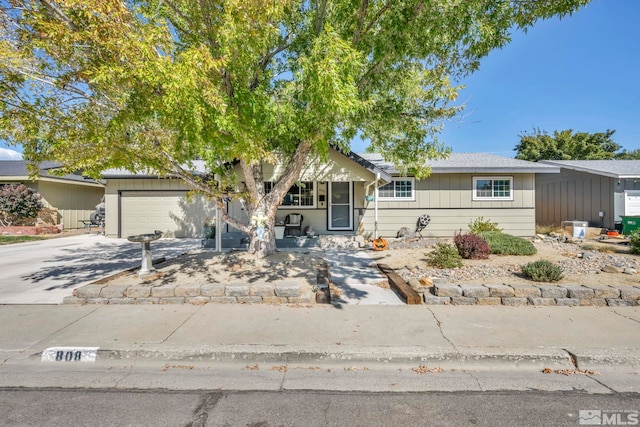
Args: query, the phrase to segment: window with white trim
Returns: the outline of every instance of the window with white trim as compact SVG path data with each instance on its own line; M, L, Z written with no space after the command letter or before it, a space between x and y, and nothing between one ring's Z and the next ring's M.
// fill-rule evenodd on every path
M404 178L393 178L392 182L378 188L378 196L379 200L415 200L415 182L414 178L402 177Z
M315 207L315 187L313 181L307 181L294 184L288 191L285 196L282 203L281 207ZM273 183L271 182L265 182L264 187L265 193L269 193L272 191Z
M484 200L513 200L513 177L507 176L501 176L497 177L473 177L473 200L483 201Z

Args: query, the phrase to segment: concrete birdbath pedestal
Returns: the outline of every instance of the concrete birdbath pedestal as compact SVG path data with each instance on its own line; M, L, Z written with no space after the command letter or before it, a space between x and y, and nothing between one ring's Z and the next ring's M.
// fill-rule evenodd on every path
M150 246L150 242L159 239L164 234L160 231L156 230L153 234L143 234L128 236L127 239L132 242L141 243L142 247L142 257L141 268L138 272L138 277L143 277L148 275L156 271L152 264L151 251Z

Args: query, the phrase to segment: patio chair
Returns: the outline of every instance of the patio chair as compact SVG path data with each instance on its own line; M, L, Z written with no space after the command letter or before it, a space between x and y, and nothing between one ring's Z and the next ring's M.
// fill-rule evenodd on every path
M293 213L285 216L285 235L291 235L291 230L298 230L298 235L301 236L302 230L303 215L298 213Z

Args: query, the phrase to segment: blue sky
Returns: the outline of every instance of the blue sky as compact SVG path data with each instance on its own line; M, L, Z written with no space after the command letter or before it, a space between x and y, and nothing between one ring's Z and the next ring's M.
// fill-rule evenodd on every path
M616 130L614 140L628 150L640 148L640 25L636 22L640 16L640 0L593 0L589 5L568 17L539 22L525 34L521 33L514 34L512 42L504 48L493 52L483 60L479 70L462 81L466 88L461 91L457 103L467 105L459 117L446 123L441 139L456 152L488 152L511 157L515 155L514 148L519 141L519 135L537 128L548 131L570 129L587 132L600 132L610 129ZM9 157L6 145L0 142L0 159ZM357 152L364 151L365 143L355 142L351 148Z

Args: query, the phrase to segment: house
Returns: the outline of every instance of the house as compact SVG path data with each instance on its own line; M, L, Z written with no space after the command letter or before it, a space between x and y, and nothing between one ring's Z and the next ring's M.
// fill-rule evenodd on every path
M480 216L495 222L507 233L528 237L535 233L535 184L537 175L559 173L559 167L480 153L454 153L447 159L430 161L432 175L423 180L402 176L379 155L347 153L332 149L326 162L311 159L305 166L299 182L290 189L277 213L276 222L282 222L289 213L303 214L303 227L310 225L317 234L338 234L392 237L403 227L415 229L418 216L429 214L432 220L422 234L426 237L451 237L457 230L466 230L469 223ZM201 237L204 223L214 214L213 204L199 197L187 197L189 188L177 178L159 178L152 173L133 174L122 170L108 170L102 175L105 180L106 236L123 237L160 230L170 237ZM266 164L263 169L266 190L279 175L282 166ZM228 211L233 216L247 222L247 217L239 203L229 203ZM194 162L195 173L204 172L202 162ZM235 231L229 226L225 225L223 232Z
M640 160L548 160L539 163L560 168L560 174L540 176L536 181L536 202L537 210L536 219L539 224L560 226L563 221L586 221L591 226L611 229L620 228L621 215L640 216Z
M45 207L57 210L57 224L62 224L64 229L83 228L82 220L88 220L91 214L104 195L104 188L103 184L76 174L70 174L59 176L49 173L59 165L53 162L44 162L39 165L39 176L34 179L30 178L27 166L29 162L24 160L1 160L0 165L0 185L7 184L23 184L37 191L42 197L42 201Z

